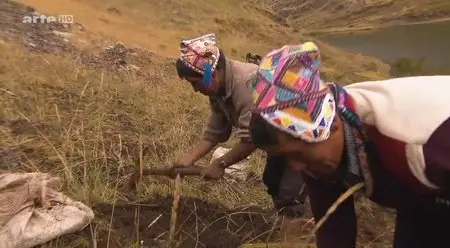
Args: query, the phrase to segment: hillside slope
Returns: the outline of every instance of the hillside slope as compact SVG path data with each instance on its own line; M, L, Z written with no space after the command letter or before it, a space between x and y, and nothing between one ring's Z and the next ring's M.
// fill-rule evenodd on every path
M287 1L277 0L266 0L266 2L279 16L284 18L293 27L297 29L316 30L321 30L329 28L355 28L369 28L384 25L389 25L440 20L445 19L450 17L450 1L444 0L291 0Z
M183 0L59 0L57 5L54 0L22 0L18 1L0 1L0 107L0 171L47 172L61 177L64 183L64 191L74 199L83 201L95 210L96 217L93 223L83 231L54 241L44 247L160 247L165 243L170 223L171 196L174 186L173 181L163 178L147 177L135 196L125 188L127 177L138 164L147 167L165 166L190 148L201 132L209 113L207 98L193 92L189 84L180 81L174 72L174 60L178 53L179 39L211 32L217 32L219 43L227 56L242 60L247 52L265 53L281 45L306 41L308 37L293 33L269 10L256 1L220 0L205 1ZM251 157L250 171L259 175L242 184L221 180L213 183L187 178L182 181L182 198L178 212L176 239L181 247L237 247L240 243L277 241L276 216L271 210L271 201L259 179L264 163L264 153L258 153ZM323 55L323 75L325 79L348 83L363 80L389 77L389 67L376 59L356 54L351 54L318 42ZM357 205L360 219L358 244L373 247L385 247L392 239L392 215L362 199ZM23 24L22 17L34 13L32 8L47 15L72 14L76 25ZM304 245L313 243L310 228L306 228L298 233ZM199 162L204 165L208 162L209 157Z
M76 22L83 24L90 31L81 33L74 42L85 47L101 47L108 43L119 41L149 49L158 54L165 56L173 57L178 55L179 39L196 36L209 32L215 32L218 37L218 42L226 55L233 58L244 59L246 52L253 52L263 54L277 47L287 44L295 44L311 39L307 36L293 33L291 29L278 23L275 17L261 1L255 0L229 0L225 1L215 0L206 2L190 0L168 0L163 2L155 0L142 1L138 0L91 1L87 0L59 0L57 5L51 0L17 0L20 2L31 5L39 11L50 13L69 13L73 15ZM345 84L354 80L377 79L389 77L389 67L377 59L355 54L346 53L342 50L331 47L318 41L324 57L323 66L325 75L331 80L338 80Z

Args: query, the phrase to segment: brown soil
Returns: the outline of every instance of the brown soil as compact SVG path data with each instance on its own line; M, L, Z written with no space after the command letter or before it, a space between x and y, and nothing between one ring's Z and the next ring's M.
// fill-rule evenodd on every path
M246 243L256 243L279 242L279 223L275 222L276 216L273 212L256 207L244 207L236 209L228 209L221 205L216 205L197 198L189 198L181 197L177 214L176 243L177 247L235 248ZM65 247L64 244L70 244L73 248L93 247L92 240L93 232L96 238L97 247L105 247L109 244L110 248L129 247L133 244L139 244L141 248L164 247L167 241L170 224L172 201L173 197L156 197L150 201L135 203L120 203L115 205L105 204L98 204L92 207L96 214L96 218L92 225L79 233L71 234L51 243L53 248L57 241L57 247ZM358 242L357 247L390 247L392 240L392 232L386 225L386 215L392 214L374 205L368 206L366 201L364 206L358 205L358 209L364 213L358 214ZM310 225L305 225L295 234L306 247L314 243ZM89 244L82 242L74 246L74 240L81 238L89 240ZM112 219L112 227L108 227Z
M274 242L278 235L276 231L271 232L273 225L274 215L256 207L250 207L231 210L227 210L224 206L211 204L199 199L181 197L179 204L176 237L178 247L208 247L235 248L246 242ZM103 221L107 226L113 215L112 230L110 234L109 247L130 247L130 239L144 247L163 247L167 239L170 222L171 207L173 199L169 197L159 197L149 202L134 204L125 203L114 206L107 204L99 204L93 207L96 213L97 224ZM99 228L97 236L97 247L106 247L108 242L108 229ZM58 242L61 244L72 242L79 234L66 236ZM91 240L92 240L89 226L80 234ZM85 247L83 244L77 247Z

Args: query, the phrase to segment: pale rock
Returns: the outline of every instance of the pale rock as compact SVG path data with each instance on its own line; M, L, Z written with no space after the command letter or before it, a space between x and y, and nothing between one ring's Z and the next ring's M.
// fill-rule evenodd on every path
M73 35L73 34L66 32L62 32L54 30L51 32L57 36L62 37L66 39L68 39L72 37Z
M128 69L131 71L132 71L136 72L140 70L140 67L133 65L128 65Z

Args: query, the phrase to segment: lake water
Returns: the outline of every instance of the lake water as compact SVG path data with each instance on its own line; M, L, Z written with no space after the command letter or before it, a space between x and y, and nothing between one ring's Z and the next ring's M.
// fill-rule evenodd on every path
M361 31L346 33L323 34L316 38L338 47L378 58L388 63L392 63L404 58L416 60L421 58L425 59L424 66L437 69L450 69L450 21L445 22L431 23L388 27L370 31Z

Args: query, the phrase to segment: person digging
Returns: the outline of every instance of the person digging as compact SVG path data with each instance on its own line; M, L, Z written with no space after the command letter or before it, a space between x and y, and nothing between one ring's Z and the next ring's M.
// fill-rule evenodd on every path
M210 166L203 170L203 177L211 179L217 179L223 176L226 168L246 158L257 149L251 141L249 130L249 124L251 116L252 98L247 83L256 72L259 66L251 63L246 63L226 58L221 50L216 46L216 38L214 34L208 34L194 39L181 41L181 56L176 62L176 68L179 77L189 82L192 86L193 90L209 97L212 112L202 137L196 146L182 158L174 162L174 166L190 166L210 152L217 144L227 141L230 137L233 127L237 129L238 142L224 155L214 160ZM286 219L282 226L283 230L288 230L292 219L302 215L304 210L303 205L307 196L303 181L299 178L299 174L291 170L282 157L274 157L268 156L263 179L273 200L275 207Z
M317 225L317 247L322 248L355 247L357 225L353 198L349 197L336 208L334 213L326 211L347 191L364 193L369 199L382 206L396 209L396 224L393 244L395 248L436 247L450 247L448 226L450 217L450 76L430 76L408 77L377 81L360 82L343 87L336 84L323 82L320 77L320 51L314 43L309 42L298 46L285 46L271 52L262 59L257 75L250 84L254 106L250 123L250 131L253 143L271 155L284 156L292 168L303 173L312 210Z

